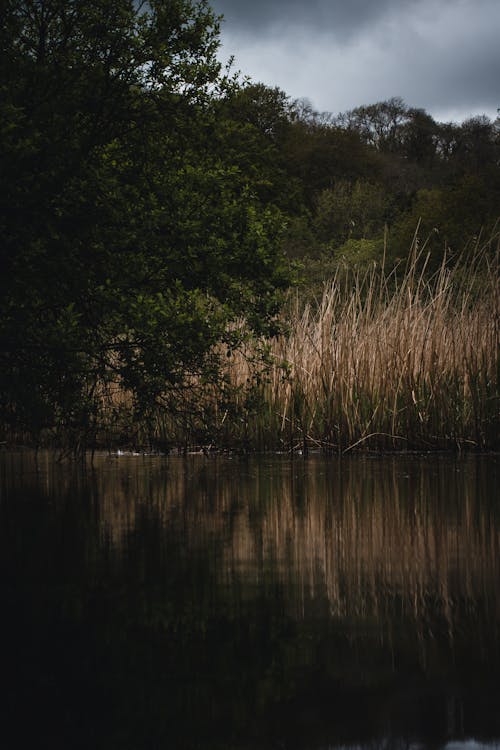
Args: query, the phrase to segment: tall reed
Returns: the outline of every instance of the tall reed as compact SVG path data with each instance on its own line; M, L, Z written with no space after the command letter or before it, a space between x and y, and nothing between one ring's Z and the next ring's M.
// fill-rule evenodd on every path
M264 371L255 368L251 347L234 355L227 363L226 376L234 394L233 415L216 425L217 438L224 443L243 443L255 448L304 449L318 447L342 452L358 449L498 449L500 445L500 300L498 256L480 252L465 267L461 263L450 270L445 262L431 279L426 273L426 259L414 252L402 278L374 267L366 272L341 270L325 287L320 301L301 304L299 297L291 301L284 334L268 344L271 365ZM250 393L254 408L248 408Z

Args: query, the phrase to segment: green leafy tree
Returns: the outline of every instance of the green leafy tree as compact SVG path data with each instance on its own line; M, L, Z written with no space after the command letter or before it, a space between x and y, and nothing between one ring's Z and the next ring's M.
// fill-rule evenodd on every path
M402 150L404 157L410 161L416 162L424 166L431 166L435 160L437 149L437 141L438 127L432 117L422 109L414 108L408 110L409 119L404 126L402 136Z
M332 189L322 191L318 197L314 223L317 232L322 241L332 246L338 246L350 238L355 239L369 238L383 229L387 210L387 199L383 186L362 180L351 182L343 180L339 180Z
M463 170L471 173L482 174L498 170L500 159L500 143L498 137L498 128L489 118L483 115L470 118L464 121L458 131L456 155L456 160Z
M455 182L452 186L440 187L418 191L410 210L402 214L395 222L389 233L389 255L402 258L406 256L416 234L418 247L425 246L425 254L429 253L428 269L433 272L441 265L444 255L451 259L460 259L464 261L476 251L478 244L483 245L492 237L499 218L500 190L482 176L466 174ZM492 249L494 253L496 243L493 243Z
M303 201L302 186L299 180L290 174L285 145L289 131L292 126L293 106L288 96L281 89L268 87L260 83L245 82L242 86L233 89L221 102L222 119L219 128L218 140L223 157L236 165L254 191L263 202L275 205L285 212L295 214L300 212Z
M287 268L278 252L282 220L278 210L263 208L238 166L222 156L220 101L233 87L217 60L219 22L206 3L187 0L154 0L140 5L132 0L5 0L1 7L1 188L4 198L0 224L2 235L0 286L0 389L3 420L34 431L57 426L86 438L96 427L104 393L117 385L131 392L136 410L147 414L162 398L165 404L186 385L186 376L216 377L214 346L222 341L231 346L237 345L236 320L243 315L254 330L270 333L279 302L278 290L287 284Z
M324 121L321 117L318 121L306 111L306 118L297 117L288 131L284 147L287 159L287 168L290 175L299 179L303 186L305 201L309 208L313 207L316 197L321 190L332 188L337 179L343 179L352 181L361 178L371 178L377 173L378 165L373 153L363 143L358 133L353 130L347 130Z
M340 115L336 118L337 124L346 129L358 132L364 141L382 151L396 152L401 149L404 130L410 118L409 108L400 97L394 97L385 101L370 105L361 106Z

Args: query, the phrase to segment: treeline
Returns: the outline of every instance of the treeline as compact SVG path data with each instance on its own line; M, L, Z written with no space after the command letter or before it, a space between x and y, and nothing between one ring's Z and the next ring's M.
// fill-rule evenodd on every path
M381 259L384 253L389 264L407 258L417 233L419 247L426 243L429 270L437 270L444 256L472 256L479 243L488 241L495 230L500 213L500 117L493 122L486 116L471 117L461 124L436 122L425 110L410 107L398 97L336 115L315 112L307 101L293 101L281 90L258 84L244 87L225 105L235 124L235 134L241 154L254 153L255 187L261 198L278 206L289 217L284 246L289 257L309 260L316 258L315 270L321 279L329 275L340 260L357 266Z
M0 188L3 197L0 219L0 418L5 439L64 441L79 448L94 444L107 428L116 424L143 425L146 436L159 411L184 420L185 395L193 392L193 384L223 390L227 384L222 364L252 338L269 341L280 330L279 311L290 285L303 278L311 284L326 279L342 262L359 267L383 260L388 271L408 255L417 226L430 254L426 270L437 269L445 253L456 256L492 234L500 207L499 122L477 117L459 125L445 125L395 99L336 116L316 114L306 102L293 102L283 91L258 84L243 84L218 62L219 21L205 0L150 0L146 5L130 0L5 0L0 7ZM261 360L260 344L252 356Z

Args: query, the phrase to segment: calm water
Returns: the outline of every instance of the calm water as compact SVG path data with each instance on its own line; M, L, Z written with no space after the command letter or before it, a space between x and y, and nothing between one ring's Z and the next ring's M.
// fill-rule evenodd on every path
M0 746L7 748L92 748L135 750L155 748L288 749L445 747L450 750L500 746L500 457L466 458L410 457L289 460L281 457L243 459L211 458L98 457L93 469L58 464L51 455L11 454L0 454L0 551L2 679Z

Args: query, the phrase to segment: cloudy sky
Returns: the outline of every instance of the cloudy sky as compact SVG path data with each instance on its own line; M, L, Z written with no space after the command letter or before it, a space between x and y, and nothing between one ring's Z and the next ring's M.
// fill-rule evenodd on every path
M293 98L308 98L316 110L336 113L400 95L409 105L424 108L440 121L460 121L471 115L484 113L494 119L500 103L500 0L212 0L211 4L218 13L224 14L221 57L235 56L235 67L254 80L282 88Z

